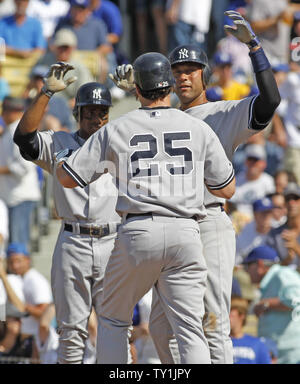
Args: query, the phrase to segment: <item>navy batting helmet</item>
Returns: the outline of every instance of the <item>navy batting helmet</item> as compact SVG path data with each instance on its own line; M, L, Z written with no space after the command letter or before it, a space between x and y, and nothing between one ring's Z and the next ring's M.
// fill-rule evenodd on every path
M169 60L163 55L159 53L153 52L140 55L133 63L134 75L134 80L135 82L141 90L148 91L160 89L173 86L174 80L172 73L171 66Z
M197 63L203 66L203 80L204 86L207 86L211 75L211 71L208 63L208 59L206 53L200 48L196 45L189 44L183 45L177 47L170 53L169 58L171 65L172 66L176 64L181 63L192 62Z
M103 85L97 82L90 82L81 86L78 90L76 96L75 105L73 111L73 115L77 122L78 120L79 111L80 107L88 105L101 105L109 107L112 105L111 95L109 89Z

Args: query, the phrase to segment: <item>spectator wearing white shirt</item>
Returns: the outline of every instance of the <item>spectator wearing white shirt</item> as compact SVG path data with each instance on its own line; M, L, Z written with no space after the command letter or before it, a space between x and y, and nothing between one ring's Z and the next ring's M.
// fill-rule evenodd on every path
M43 34L46 40L49 40L54 34L55 29L59 19L62 17L66 16L70 8L70 3L65 0L31 0L27 9L27 15L38 19L42 25Z
M168 48L169 52L179 45L188 44L198 44L204 49L206 48L205 35L209 30L212 0L168 0L166 8L166 19L168 26Z
M294 70L288 73L284 82L280 85L279 90L282 99L277 112L283 122L285 128L287 140L287 146L285 151L284 166L285 169L293 174L298 184L300 184L300 67L299 62L293 61L292 65Z
M13 141L13 136L16 128L25 108L25 100L12 97L6 97L3 102L2 107L2 116L6 125L3 133L0 137L0 198L4 201L8 208L9 216L9 241L22 243L29 247L30 243L30 232L33 212L37 203L41 197L37 171L37 166L31 162L25 160L21 155L18 147Z
M236 191L234 195L230 200L230 203L233 203L238 211L249 216L249 218L253 218L253 213L252 204L257 200L275 191L274 178L265 172L264 171L267 165L266 158L266 151L264 145L252 144L246 146L246 158L245 163L246 169L239 172L236 176Z
M8 210L6 205L3 200L0 199L0 258L4 256L4 250L5 250L8 239L9 233L8 214Z
M50 284L46 278L39 272L35 269L31 267L31 258L25 246L19 243L10 243L7 249L7 260L9 272L21 276L23 283L23 290L25 305L25 311L28 312L29 316L22 318L21 332L24 338L38 335L39 329L39 320L49 304L53 302Z

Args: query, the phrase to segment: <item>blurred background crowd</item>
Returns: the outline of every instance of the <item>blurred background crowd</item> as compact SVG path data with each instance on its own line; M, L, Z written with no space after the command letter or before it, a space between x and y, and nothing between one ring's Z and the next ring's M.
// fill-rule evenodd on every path
M225 34L223 26L232 22L224 16L224 10L235 9L246 18L259 38L275 74L282 100L269 126L239 147L234 156L237 186L235 196L225 205L236 229L236 263L232 288L231 331L234 348L235 363L249 364L278 363L300 363L300 71L300 1L275 0L61 0L0 0L0 270L0 305L6 309L6 321L0 321L0 362L55 363L58 340L56 332L55 313L48 276L42 266L34 264L32 254L41 257L46 251L40 239L51 236L51 222L59 219L56 215L51 196L51 176L47 176L39 167L23 159L12 139L13 133L25 109L43 86L43 78L52 64L61 60L74 64L77 81L63 91L51 98L47 112L39 130L65 130L71 132L77 129L72 113L76 91L84 83L95 80L108 85L112 95L115 116L137 106L134 97L117 88L108 76L118 65L130 63L142 52L158 51L166 55L179 44L196 43L206 51L213 72L207 91L208 101L235 100L258 94L247 47L232 36ZM147 329L152 297L150 291L136 306L133 321L134 328L131 343L135 363L160 363ZM90 336L87 342L85 364L94 363L97 320L92 312L90 320ZM172 104L177 107L178 101L174 93ZM54 243L46 242L48 248L54 249Z

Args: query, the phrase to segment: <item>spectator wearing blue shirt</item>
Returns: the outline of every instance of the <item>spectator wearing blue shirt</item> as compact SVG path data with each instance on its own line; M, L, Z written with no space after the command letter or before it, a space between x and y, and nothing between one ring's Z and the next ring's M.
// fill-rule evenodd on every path
M231 329L231 339L233 344L233 348L234 364L271 364L271 358L267 347L264 342L257 337L250 335L244 333L243 328L245 324L248 310L248 301L243 298L234 297L231 301L230 321Z
M90 6L90 0L71 0L71 7L69 15L59 21L56 28L55 33L56 34L58 30L67 28L72 30L75 34L77 38L77 49L82 50L93 51L97 50L99 54L101 73L99 80L100 82L105 83L108 71L107 55L113 51L112 47L107 38L107 29L105 23L91 15Z
M15 0L16 10L14 15L3 18L0 21L0 36L4 39L6 46L6 55L22 58L27 58L34 54L39 53L41 54L46 48L46 42L43 36L41 23L37 19L26 16L26 11L30 0Z
M108 42L112 45L114 52L116 62L114 64L112 61L112 65L117 65L128 64L129 60L127 56L122 52L120 45L120 41L123 31L123 23L121 14L120 10L118 6L112 2L107 0L91 0L90 7L92 11L92 15L105 23L108 32L107 36Z
M280 259L275 249L265 245L253 249L249 254L244 261L245 266L253 284L258 284L261 295L260 300L254 307L254 312L258 318L258 336L261 337L269 338L276 343L278 351L278 364L300 364L300 328L299 324L300 316L300 274L289 266L283 266L278 263Z

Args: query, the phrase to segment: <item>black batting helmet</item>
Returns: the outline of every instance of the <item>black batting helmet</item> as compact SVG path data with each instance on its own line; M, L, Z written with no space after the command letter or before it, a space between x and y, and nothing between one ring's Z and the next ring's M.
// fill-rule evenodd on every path
M170 53L169 58L171 65L172 66L179 63L194 62L203 65L203 82L205 87L208 83L211 75L211 71L208 63L208 59L206 53L199 47L196 45L188 44L186 45L182 45L177 47Z
M153 52L140 55L133 63L134 75L134 80L141 90L150 91L164 88L173 86L174 80L172 73L171 66L169 60L163 55L159 53Z
M73 111L73 115L77 122L78 120L79 111L80 107L88 105L101 105L109 107L112 105L111 95L109 89L103 85L97 82L90 82L81 86L78 90L76 96L75 105Z

